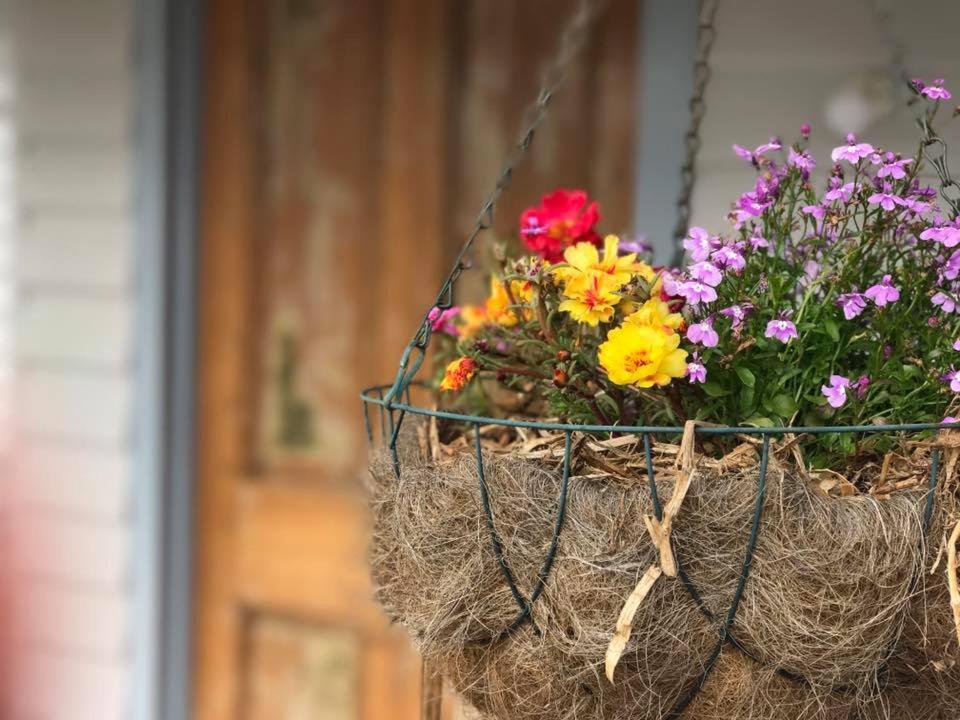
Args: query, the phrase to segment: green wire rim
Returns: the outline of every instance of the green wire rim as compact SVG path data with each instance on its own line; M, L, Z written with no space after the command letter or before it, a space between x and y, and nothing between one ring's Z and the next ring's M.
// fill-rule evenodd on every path
M408 391L403 402L385 399L386 394L391 389L392 385L376 385L361 390L360 397L364 404L365 418L369 422L367 411L370 404L388 410L467 423L563 432L567 431L588 433L649 434L657 435L680 434L685 430L682 426L636 426L564 423L470 415L417 406L411 403ZM935 423L880 424L827 426L779 426L769 427L696 425L695 432L700 435L733 435L740 434L770 436L780 436L788 434L874 433L919 432L946 429L960 429L960 424L946 423Z

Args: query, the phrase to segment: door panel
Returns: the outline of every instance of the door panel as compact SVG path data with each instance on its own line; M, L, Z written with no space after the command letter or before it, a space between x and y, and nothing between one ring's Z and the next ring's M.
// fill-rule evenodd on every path
M361 386L392 379L397 361L491 186L527 103L535 92L540 68L575 0L209 0L203 160L202 270L196 638L196 717L200 720L413 720L421 715L421 668L406 636L386 620L374 603L366 564L369 522L362 490L367 448L358 393ZM497 217L496 236L508 237L521 208L557 185L583 186L602 198L607 228L626 227L631 205L636 2L614 0L592 46L566 86ZM441 708L431 699L429 717L461 717L455 700Z

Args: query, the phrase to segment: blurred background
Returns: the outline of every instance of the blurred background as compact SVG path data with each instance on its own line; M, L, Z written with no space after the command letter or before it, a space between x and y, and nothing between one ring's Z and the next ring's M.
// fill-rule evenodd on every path
M358 389L392 379L400 352L427 307L497 173L573 2L559 0L0 0L0 717L15 720L414 720L422 716L421 666L409 643L373 604L365 561L368 527L363 497L366 451ZM720 231L730 202L753 182L753 170L730 152L732 142L753 148L775 134L790 142L809 121L821 172L849 129L876 145L914 155L919 137L891 75L894 41L883 35L869 1L720 0L692 222ZM612 0L498 212L496 235L509 236L522 209L556 186L584 187L600 202L604 230L646 234L661 261L670 255L699 12L695 0ZM960 90L960 4L947 0L887 4L910 73ZM455 697L427 703L425 718L459 716ZM941 133L957 148L957 125L943 119Z

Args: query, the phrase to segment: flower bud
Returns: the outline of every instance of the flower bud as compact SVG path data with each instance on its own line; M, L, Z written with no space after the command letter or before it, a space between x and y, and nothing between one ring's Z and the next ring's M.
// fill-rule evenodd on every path
M559 350L556 354L556 359L562 362L568 360L570 357L570 352L565 350Z
M553 382L556 387L561 388L566 386L568 381L568 376L565 370L559 367L554 370L554 375Z
M809 139L811 132L811 124L804 122L800 127L800 134L803 139Z

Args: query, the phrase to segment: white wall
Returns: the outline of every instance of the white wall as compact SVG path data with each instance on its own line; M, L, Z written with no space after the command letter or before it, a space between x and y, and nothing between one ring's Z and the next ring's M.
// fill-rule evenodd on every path
M14 593L10 592L12 640L17 662L4 668L10 693L2 717L14 720L109 720L130 717L134 573L131 561L134 533L132 490L135 355L134 330L136 278L133 269L132 15L128 0L14 0L17 92L15 104L17 135L16 349L17 471L11 492L14 502L11 526Z
M708 111L702 128L703 144L698 164L699 174L692 223L717 231L726 230L725 214L738 195L751 186L756 173L729 151L732 142L753 148L775 133L790 143L798 136L799 126L804 120L814 125L813 150L821 171L829 169L829 149L843 142L843 135L827 130L824 112L828 98L858 73L883 72L889 59L888 48L881 39L868 0L803 0L721 0L717 20L718 34L713 55L713 76L706 96ZM957 50L957 30L960 26L960 4L954 0L916 0L908 3L887 1L895 31L907 48L907 64L913 77L944 77L960 104L960 54ZM919 136L913 124L913 111L897 103L895 112L861 135L865 141L914 156ZM960 175L960 120L950 121L941 119L942 134L953 149L954 175Z

